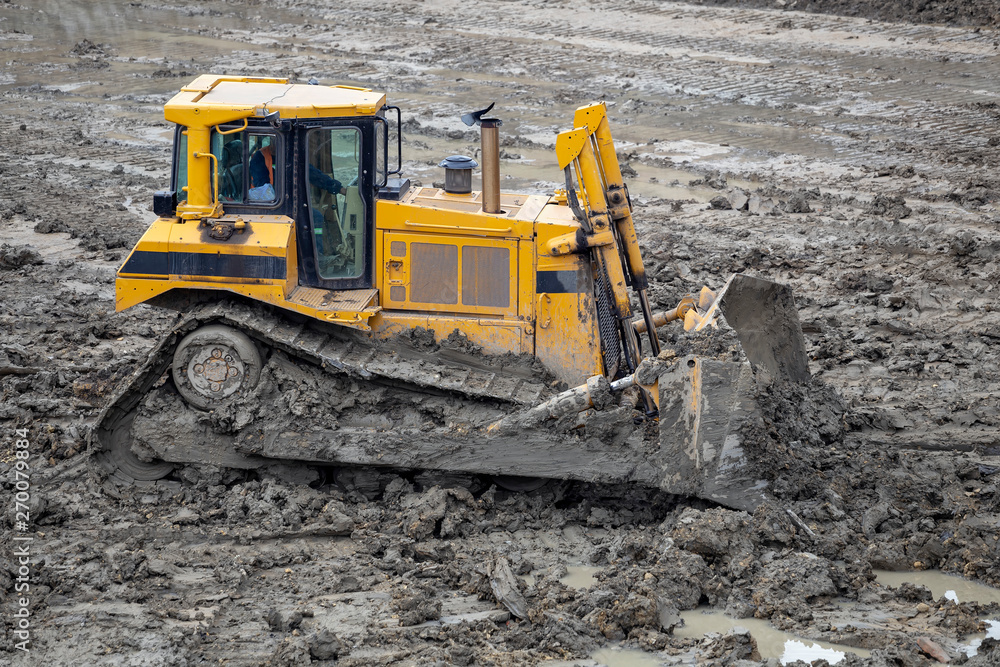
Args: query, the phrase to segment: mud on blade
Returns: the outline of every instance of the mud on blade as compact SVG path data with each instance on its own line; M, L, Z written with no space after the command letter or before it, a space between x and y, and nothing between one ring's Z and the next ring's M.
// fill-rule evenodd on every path
M719 326L731 328L738 339L745 361L725 361L691 356L681 360L659 376L661 488L670 492L706 498L734 508L752 510L766 499L766 482L759 473L762 462L752 460L745 447L749 423L760 418L758 398L763 387L773 383L802 383L810 380L804 340L790 288L764 279L734 273L703 314L698 312L696 330Z

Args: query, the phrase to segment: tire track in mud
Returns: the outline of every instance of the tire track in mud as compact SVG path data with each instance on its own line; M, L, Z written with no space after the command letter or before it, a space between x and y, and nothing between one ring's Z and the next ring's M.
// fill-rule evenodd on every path
M889 137L905 135L913 140L913 126L934 131L920 140L938 146L946 134L973 150L985 141L982 119L950 111L949 103L972 90L988 90L1000 67L992 52L992 31L977 33L947 28L910 27L800 14L651 5L631 7L622 15L630 24L630 31L587 25L584 18L538 18L530 8L514 27L503 20L507 4L451 14L415 6L406 11L373 11L369 6L347 2L337 24L312 24L316 10L309 3L287 3L288 8L302 14L302 24L286 23L265 31L247 32L267 53L243 53L231 61L236 71L267 71L280 62L285 70L315 71L329 42L350 44L355 53L337 51L384 79L394 67L393 54L415 52L401 59L440 68L489 70L498 68L490 54L501 53L499 69L529 73L548 86L600 96L602 90L615 96L652 96L651 104L680 95L704 104L721 103L727 109L711 109L709 116L725 118L730 107L787 107L785 116L830 126L830 114L851 114L861 126L849 130ZM858 54L858 49L834 48L830 35L814 44L784 43L779 37L786 22L807 24L814 33L847 32L926 42L924 51L908 45L887 64L883 47ZM687 25L702 18L729 26L754 25L746 38L670 34L672 24ZM958 41L974 51L974 62L939 63L926 70L935 48ZM373 41L374 23L396 43L387 55L376 60L361 45ZM185 46L184 57L191 62L211 59L225 50L217 41L210 47ZM275 59L273 44L291 32L301 51ZM857 161L867 152L866 146L851 149L842 138L837 147L843 161ZM748 148L760 150L770 139L739 138L734 140ZM711 141L716 137L687 127L683 138ZM139 48L141 40L124 40L117 48L125 53ZM762 59L770 64L726 62L748 56ZM603 52L604 59L580 58L584 43L588 52ZM811 144L821 153L829 138L813 137ZM427 22L434 19L434 42L426 44ZM907 76L906 70L919 70L922 82ZM404 87L418 77L404 75L398 78ZM669 57L672 50L690 52L689 57ZM638 45L646 51L640 55L628 52ZM219 35L222 39L246 37L241 34ZM566 73L564 78L552 78L553 70ZM365 18L355 24L341 17ZM525 81L518 88L539 88ZM862 105L853 109L852 98Z
M707 104L718 103L732 107L785 107L786 117L820 125L837 134L838 116L855 119L846 132L924 144L933 152L944 140L974 150L986 144L989 124L953 108L956 99L978 99L989 103L998 93L995 85L1000 69L993 44L996 34L947 28L912 27L790 13L697 9L680 6L648 6L647 11L628 10L630 31L587 25L584 19L536 19L529 10L513 27L488 6L435 21L433 55L422 60L444 67L483 70L492 66L488 57L477 55L489 43L490 51L504 53L500 71L519 70L548 79L547 84L599 94L652 96L651 104L679 95ZM840 46L828 35L815 44L786 43L771 35L764 44L762 34L788 32L782 22L805 23L817 34L839 32L880 37L879 47L870 50ZM726 23L755 25L747 39L668 34L659 30L674 20L682 22L709 15L717 22L720 10ZM403 12L382 14L397 40L423 31L420 18ZM849 134L836 142L838 159L846 163L872 157L866 144L852 149ZM936 62L953 42L970 51L956 61ZM773 138L745 138L737 133L736 144L760 150ZM714 134L687 127L680 136L693 140L716 141ZM762 58L769 64L726 63L745 54ZM828 151L830 137L813 137L813 146L821 153ZM577 49L602 52L603 58L580 59ZM691 51L690 57L668 58L670 49ZM553 68L565 73L565 79L551 79ZM639 44L647 50L641 56L630 52ZM725 110L712 109L711 117L726 116ZM898 51L890 40L906 40ZM808 152L808 142L798 147Z

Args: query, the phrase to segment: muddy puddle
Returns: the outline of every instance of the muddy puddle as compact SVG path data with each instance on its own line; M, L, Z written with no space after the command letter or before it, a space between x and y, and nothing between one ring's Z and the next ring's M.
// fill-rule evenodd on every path
M824 659L833 664L843 659L848 652L863 657L869 657L870 651L801 637L777 629L767 621L753 618L732 619L717 611L696 609L680 613L685 625L674 630L674 636L698 639L712 633L724 634L737 628L743 628L749 631L756 641L758 650L763 659L776 658L783 664L797 660L808 662L819 659Z
M608 667L659 667L664 664L661 660L642 651L636 650L609 648L597 650L590 657L599 664Z
M928 588L935 600L943 597L956 602L978 602L983 604L994 603L1000 604L1000 589L988 586L953 575L937 571L905 572L898 572L882 570L874 570L878 583L884 586L897 588L903 584L908 583Z
M908 583L926 587L935 600L945 599L956 603L973 602L984 604L1000 604L1000 589L984 585L938 571L910 572L897 572L876 570L877 580L881 585L895 587ZM986 631L972 635L966 639L961 648L964 653L970 657L975 656L983 640L987 638L1000 640L1000 613L984 616Z
M601 569L600 567L579 565L564 565L565 574L559 576L558 581L568 587L575 589L587 589L598 584L596 575ZM548 575L549 571L536 571L527 574L521 575L521 579L527 586L533 586L540 580L543 575ZM557 572L561 571L561 568L552 568Z
M736 628L746 628L755 639L762 658L774 658L785 664L798 660L810 662L821 658L834 665L850 653L863 658L869 657L871 652L860 648L807 638L779 630L766 621L754 618L734 619L717 610L709 609L696 609L680 612L684 625L674 630L674 636L699 639L713 633L724 634ZM938 571L900 572L876 570L877 582L883 586L897 588L904 584L927 587L934 600L946 599L955 602L976 602L984 605L992 603L1000 604L1000 589L991 587ZM987 631L972 634L953 646L956 651L970 657L975 656L983 640L987 638L1000 639L1000 615L987 615L983 620ZM864 624L867 614L857 609L856 603L842 602L838 604L843 622ZM640 662L630 662L626 651L611 654L623 665L644 665L642 654L634 657Z

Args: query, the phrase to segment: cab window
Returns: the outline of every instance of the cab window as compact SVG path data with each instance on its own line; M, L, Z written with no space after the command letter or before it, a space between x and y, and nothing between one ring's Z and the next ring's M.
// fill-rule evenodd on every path
M172 188L177 194L178 201L182 201L186 199L187 173L187 138L184 126L177 126L175 136L175 145L174 170Z
M219 170L219 191L221 202L259 204L272 204L277 201L280 176L279 153L275 136L271 134L245 131L226 134L213 131L211 139L211 149L216 158Z
M376 141L375 156L376 162L375 177L377 186L382 188L387 182L387 167L386 160L388 123L381 122L376 125L375 137Z
M361 171L361 132L355 127L330 127L310 129L307 140L307 178L311 228L315 243L313 244L319 277L323 279L354 278L362 276L365 270L365 205L358 188Z
M278 168L278 153L275 137L271 135L249 133L247 137L247 153L249 157L249 180L247 193L249 202L262 203L274 202L277 198L278 176L281 172Z
M243 158L241 133L229 134L221 134L213 131L211 138L211 150L216 159L219 171L218 178L221 202L243 202Z

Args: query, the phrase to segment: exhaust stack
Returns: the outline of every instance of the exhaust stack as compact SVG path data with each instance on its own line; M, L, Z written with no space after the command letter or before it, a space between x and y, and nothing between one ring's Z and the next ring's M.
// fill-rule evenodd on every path
M503 122L495 118L482 118L494 107L495 103L491 103L489 107L481 110L464 114L461 119L467 126L479 125L481 129L481 134L483 197L483 213L501 214L499 160L499 128Z
M499 152L499 127L502 122L498 119L481 119L480 123L481 131L481 143L483 167L482 171L483 193L483 212L494 214L501 213L500 195Z

